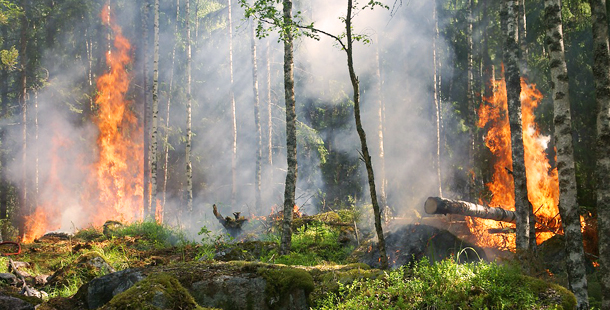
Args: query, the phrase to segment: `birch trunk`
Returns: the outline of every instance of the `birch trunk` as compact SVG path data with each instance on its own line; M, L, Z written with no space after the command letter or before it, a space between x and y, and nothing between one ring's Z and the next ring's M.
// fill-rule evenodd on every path
M230 81L230 101L231 109L232 131L232 146L231 169L232 176L231 199L231 204L233 207L236 203L237 186L236 181L237 147L237 135L236 114L236 110L234 94L233 60L233 42L232 19L232 7L231 0L228 0L228 20L229 42L229 59Z
M521 57L520 58L520 64L521 74L523 77L527 77L529 73L527 61L528 57L527 40L526 42L527 34L527 23L525 5L525 0L519 0L518 9L518 22L519 36L518 34Z
M468 176L468 192L469 200L473 200L475 196L474 171L475 141L475 133L476 121L474 86L474 68L473 55L474 51L473 46L473 12L474 0L468 0L468 14L467 21L468 19L467 34L468 49L467 56L467 113L466 118L468 130Z
M192 139L192 102L191 79L192 62L191 55L191 40L190 17L190 0L186 0L186 6L185 10L186 20L186 39L187 61L187 100L186 109L187 114L185 156L186 154L186 167L187 189L186 195L187 207L188 212L193 212L193 197L192 174L191 149Z
M597 189L597 213L599 244L599 277L602 289L602 304L601 309L610 309L610 181L608 177L610 173L610 57L607 13L605 0L590 0L593 20L594 58L593 74L594 74L598 112L597 119L597 158L596 167Z
M270 41L268 38L266 41L267 48L266 50L267 82L266 80L267 88L267 130L268 136L267 134L268 141L267 139L268 159L267 157L269 167L268 168L269 172L268 179L272 185L273 179L273 145L272 141L273 131L272 112L271 81L271 52Z
M532 208L528 198L526 176L524 160L524 150L522 128L521 106L520 95L521 90L519 70L518 66L519 60L519 49L517 37L517 28L515 16L517 12L517 6L515 0L504 0L505 8L500 16L505 20L506 26L503 56L504 58L507 94L508 110L509 121L511 133L511 139L512 159L513 163L512 172L514 182L515 198L515 209L517 217L516 222L516 249L519 251L527 251L530 247L530 237L536 238L530 235L530 215Z
M257 145L255 154L256 158L255 171L255 178L254 182L255 186L255 209L257 213L262 211L261 186L262 155L262 137L260 117L259 87L258 84L257 59L257 51L254 24L253 22L251 25L251 48L253 89L254 103L254 118L256 134L256 141Z
M26 70L28 62L27 53L27 32L28 22L27 18L28 0L23 0L22 3L24 12L21 18L20 41L20 50L19 54L21 59L21 73L19 83L19 100L21 108L22 118L22 178L20 204L22 215L28 214L27 179L27 100L27 70Z
M436 139L436 156L435 161L437 180L438 196L442 198L442 179L441 156L441 110L442 112L440 94L439 63L437 45L439 38L439 34L437 5L436 0L433 8L434 32L432 44L433 60L433 96L435 109Z
M167 189L168 173L169 155L169 134L171 99L173 95L173 85L175 70L175 55L176 53L177 39L174 43L172 50L172 56L171 69L166 110L165 130L164 145L164 167L163 165L164 175L163 185L162 202L163 212L165 212L166 199ZM178 37L178 28L180 13L180 0L176 0L176 16L174 32L174 37Z
M386 178L385 151L384 147L385 115L385 107L383 97L383 80L381 74L381 62L379 52L379 40L377 40L375 52L376 62L376 75L377 81L376 86L378 109L378 138L379 148L380 170L381 170L380 177L381 186L380 187L380 196L381 207L384 208L387 206L387 195L386 188L387 182Z
M382 269L388 269L388 258L386 253L385 244L381 219L381 213L376 191L373 167L366 140L366 135L361 122L359 98L359 82L354 69L353 62L352 29L351 25L352 13L352 0L348 0L347 15L345 21L346 30L347 46L345 50L347 54L347 60L350 78L353 89L354 113L357 130L360 139L362 152L367 172L370 193L375 219L375 227L378 239L378 245L380 253L380 263Z
M150 131L150 122L149 117L150 113L149 109L148 90L148 0L144 0L142 10L142 44L142 83L143 115L143 128L144 126L143 141L144 144L143 149L144 154L143 159L143 202L144 218L148 217L150 213Z
M549 49L552 92L554 107L555 147L556 145L557 166L559 178L559 207L565 238L566 264L570 288L577 298L577 309L589 309L588 303L587 280L585 271L583 241L578 210L576 181L572 135L571 112L570 108L568 74L565 59L561 13L561 0L545 0L546 43Z
M287 153L287 172L285 184L284 199L284 209L282 224L282 234L279 253L283 255L289 254L291 246L292 229L291 226L295 202L295 198L297 175L298 170L297 163L296 119L294 84L293 42L292 23L292 0L283 0L283 16L284 24L289 28L285 31L283 40L284 44L284 84L286 115L286 137L287 141L286 145Z
M151 217L156 220L162 220L157 217L157 170L158 126L159 99L158 95L159 63L159 0L154 0L154 37L153 68L152 102L152 118L151 131L150 156L149 160L151 175Z

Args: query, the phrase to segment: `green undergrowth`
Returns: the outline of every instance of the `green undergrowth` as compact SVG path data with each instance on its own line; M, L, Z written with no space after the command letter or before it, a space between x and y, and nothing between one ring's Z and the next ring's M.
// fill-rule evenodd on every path
M404 267L388 272L385 276L375 279L356 279L350 284L339 284L338 293L330 293L320 301L317 309L574 309L576 301L574 295L561 286L523 275L517 267L505 266L484 262L465 264L458 264L453 260L446 260L432 264L424 259L410 268Z
M343 264L354 249L354 246L345 246L338 242L340 233L340 229L331 227L326 224L318 222L314 222L298 227L292 237L291 250L290 254L282 256L278 255L279 244L279 235L272 235L267 238L278 244L278 246L269 251L265 256L261 257L261 261L281 264L292 265L312 266L330 262L338 264Z

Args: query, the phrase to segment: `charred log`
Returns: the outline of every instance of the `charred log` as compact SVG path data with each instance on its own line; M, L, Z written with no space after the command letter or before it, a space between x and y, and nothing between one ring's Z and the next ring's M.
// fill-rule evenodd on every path
M469 202L436 197L429 197L425 203L425 211L429 214L456 214L500 221L515 223L516 219L516 215L514 211L507 210L500 208L485 206Z
M241 215L241 212L234 212L232 217L224 217L219 213L215 204L213 206L213 213L217 219L228 232L231 236L235 236L239 235L242 231L242 225L249 220Z

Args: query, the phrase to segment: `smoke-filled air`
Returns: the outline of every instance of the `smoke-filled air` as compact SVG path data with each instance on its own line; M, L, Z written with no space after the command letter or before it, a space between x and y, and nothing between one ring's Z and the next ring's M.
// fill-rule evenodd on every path
M610 162L609 51L606 1L514 0L384 0L380 1L268 0L0 0L0 257L0 267L11 290L36 297L53 309L195 308L252 309L354 309L366 304L370 309L590 309L610 309ZM422 278L454 282L432 294L437 284L423 283L408 294L402 284ZM129 277L129 285L109 288L95 281L107 275ZM154 285L155 299L136 306L121 293L136 282L143 282L124 293L145 298ZM5 284L0 285L0 306L4 299ZM245 292L224 292L235 285ZM156 292L159 285L173 289Z

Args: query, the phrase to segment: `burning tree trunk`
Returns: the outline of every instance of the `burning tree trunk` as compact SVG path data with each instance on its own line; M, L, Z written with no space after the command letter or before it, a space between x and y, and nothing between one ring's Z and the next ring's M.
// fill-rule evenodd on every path
M593 74L594 74L598 112L597 119L597 154L596 165L598 222L600 277L599 277L602 289L602 309L610 309L610 182L608 178L610 174L610 73L609 67L610 61L609 37L607 23L606 0L591 0L591 7L593 20L594 58Z
M148 0L142 1L141 16L141 29L143 34L141 38L142 62L142 90L143 112L143 139L144 143L143 150L143 207L144 218L148 217L150 210L150 168L150 131L149 118L148 81L148 6Z
M512 174L514 182L516 222L516 246L517 250L528 250L530 247L530 213L533 213L531 204L529 202L528 197L525 166L524 159L524 151L520 96L521 90L520 78L518 65L519 57L519 49L517 37L517 29L516 20L517 6L515 0L505 0L504 7L501 18L505 20L504 35L505 33L503 58L506 68L505 74L508 106L508 114L510 126L511 138L512 159L513 165L512 170Z
M574 155L572 136L571 113L569 95L568 74L564 51L562 23L561 18L561 0L545 0L546 41L549 49L552 92L554 107L555 140L560 193L559 200L559 208L564 229L565 237L566 264L570 288L576 296L578 309L589 309L588 299L587 282L584 261L583 241L578 210Z
M462 215L507 222L514 223L516 222L516 212L500 208L496 208L463 201L449 199L437 197L429 197L426 201L424 207L427 214L458 214Z

